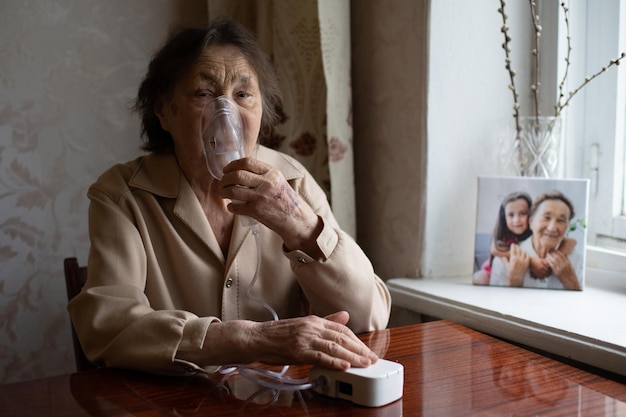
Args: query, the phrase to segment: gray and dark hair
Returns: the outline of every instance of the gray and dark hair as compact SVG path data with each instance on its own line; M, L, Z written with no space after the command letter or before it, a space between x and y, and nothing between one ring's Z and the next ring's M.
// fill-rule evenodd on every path
M531 207L530 213L530 217L533 217L538 208L544 201L551 200L556 200L561 201L568 206L570 213L569 219L570 221L574 218L575 214L574 207L571 201L564 194L557 190L546 192L538 196L534 201Z
M169 132L163 129L155 110L160 101L171 96L177 83L181 80L198 60L205 49L213 45L233 45L240 51L256 73L262 98L263 111L259 136L259 142L263 143L263 139L272 137L276 125L284 121L285 117L282 111L282 98L274 69L267 55L263 52L254 35L242 25L232 20L220 19L211 24L208 28L181 28L170 34L167 40L151 59L147 72L139 87L133 108L141 116L141 132L143 141L142 150L158 153L173 153L173 140Z

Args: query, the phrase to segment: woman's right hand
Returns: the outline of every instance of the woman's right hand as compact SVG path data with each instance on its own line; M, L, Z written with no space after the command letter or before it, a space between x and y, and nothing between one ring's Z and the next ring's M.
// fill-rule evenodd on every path
M582 290L582 287L579 282L575 271L568 257L559 251L553 251L547 254L546 259L552 269L554 275L562 282L564 289L578 290Z

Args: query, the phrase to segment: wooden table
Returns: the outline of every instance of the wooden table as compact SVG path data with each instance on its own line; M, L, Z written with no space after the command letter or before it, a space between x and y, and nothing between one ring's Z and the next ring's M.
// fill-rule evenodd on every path
M186 378L157 376L119 370L103 369L0 386L0 416L216 416L250 415L275 416L468 416L626 416L626 385L576 368L447 321L438 321L369 333L360 337L383 358L403 363L405 375L403 398L384 407L368 408L354 405L348 401L328 398L306 391L301 393L283 392L274 403L267 391L251 399L251 395L258 389L244 379L230 378L227 392L217 378ZM288 374L295 378L305 377L310 367L292 366Z

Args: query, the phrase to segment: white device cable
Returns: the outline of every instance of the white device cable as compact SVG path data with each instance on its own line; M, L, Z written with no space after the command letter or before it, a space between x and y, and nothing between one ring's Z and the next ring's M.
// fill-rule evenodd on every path
M294 379L285 375L290 365L284 365L281 371L278 372L253 366L243 365L231 365L220 368L219 372L225 375L221 382L222 386L226 383L227 379L234 375L239 375L263 387L280 391L287 390L299 391L313 388L317 385L317 381L311 381L307 378L298 379ZM246 294L247 298L262 305L272 316L275 322L279 320L277 312L266 302L260 298L253 295L252 290L258 278L261 264L261 246L259 240L259 232L256 221L252 219L248 219L248 224L255 239L255 243L257 247L257 263L254 276L247 289Z
M246 294L247 298L258 303L264 307L273 317L274 321L278 321L279 319L278 315L274 309L267 303L263 300L257 297L252 294L252 290L258 278L261 262L261 246L259 240L259 231L256 223L253 219L249 219L250 226L251 232L254 236L257 249L257 262L254 276L247 289Z

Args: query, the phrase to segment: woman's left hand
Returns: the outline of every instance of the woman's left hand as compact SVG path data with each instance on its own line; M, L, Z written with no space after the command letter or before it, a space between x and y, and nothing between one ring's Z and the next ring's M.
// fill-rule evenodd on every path
M552 251L547 254L545 259L549 264L553 274L561 281L565 289L571 289L580 290L581 288L574 269L568 257L559 251Z
M268 164L253 158L243 158L232 162L225 167L223 177L221 181L221 196L226 199L235 200L228 207L232 213L248 216L255 219L280 235L289 251L299 249L314 257L319 256L315 241L321 230L322 222L313 210L292 188L279 170Z

